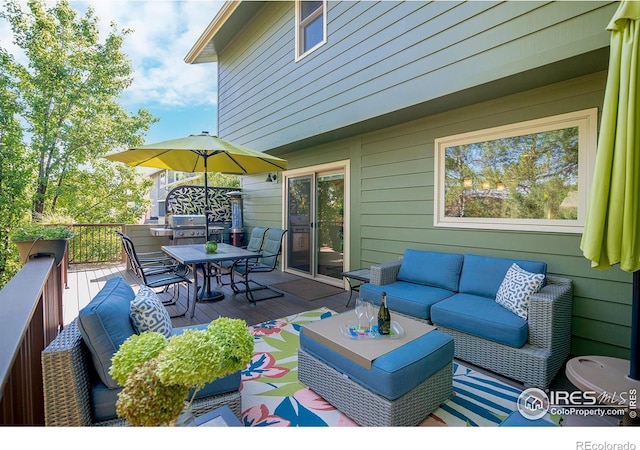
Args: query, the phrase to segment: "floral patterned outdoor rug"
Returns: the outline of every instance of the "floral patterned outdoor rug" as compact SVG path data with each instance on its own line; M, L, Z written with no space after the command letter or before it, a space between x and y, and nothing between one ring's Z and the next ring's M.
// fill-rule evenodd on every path
M255 349L252 361L242 375L242 421L245 426L263 427L268 426L288 427L303 426L359 426L297 380L297 353L299 345L299 330L302 325L336 314L325 307L254 325L250 330L255 337ZM497 426L512 412L516 410L516 402L521 390L454 362L453 396L420 424L424 426Z

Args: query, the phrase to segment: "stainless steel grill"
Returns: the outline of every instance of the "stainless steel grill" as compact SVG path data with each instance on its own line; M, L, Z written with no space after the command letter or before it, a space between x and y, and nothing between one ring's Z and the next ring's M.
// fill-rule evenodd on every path
M206 220L204 215L171 215L168 219L168 228L172 230L170 238L175 245L180 244L204 244L206 241Z

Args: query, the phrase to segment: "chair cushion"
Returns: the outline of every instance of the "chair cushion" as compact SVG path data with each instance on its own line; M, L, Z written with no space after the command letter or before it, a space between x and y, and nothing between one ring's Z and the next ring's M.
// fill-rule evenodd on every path
M110 388L97 379L91 388L92 408L93 415L96 421L101 421L116 418L117 416L115 404L122 387ZM205 384L203 388L196 393L196 399L204 398L209 396L231 392L239 390L241 382L241 371L239 371ZM188 329L198 329L202 330L207 328L209 323L180 327L172 328L171 335L179 335ZM189 399L193 391L189 392Z
M432 305L454 294L454 292L440 288L402 281L398 281L381 286L379 286L368 283L361 285L359 293L362 299L380 306L382 292L387 292L387 305L390 310L421 319L430 320L431 316L430 312Z
M442 326L516 348L522 347L528 341L528 322L500 305L493 299L466 294L456 294L451 297L435 304L431 309L431 319L436 326Z
M102 421L117 418L116 407L119 392L121 392L122 388L111 389L97 379L91 388L91 400L93 417L95 421ZM203 388L196 393L196 399L227 393L239 390L241 382L241 370L227 376L215 380L211 383L207 383ZM189 399L193 393L192 390L188 394Z
M464 258L461 254L434 252L406 249L402 259L402 263L397 276L397 280L404 281L432 286L453 291L457 291Z
M172 326L171 319L167 310L158 296L152 289L145 286L142 286L135 296L130 305L130 317L134 328L138 334L148 331L157 332L162 334L167 338L172 335Z
M300 333L300 347L373 392L390 400L395 400L413 389L452 361L454 354L454 343L452 337L437 330L431 331L375 359L369 370L317 341L304 333L306 328L302 327Z
M546 271L547 267L546 263L538 261L520 260L482 256L470 254L465 254L460 279L459 288L458 292L495 299L499 288L508 270L513 263L517 263L520 267L529 272L546 275Z
M89 304L79 311L78 322L78 327L85 343L91 355L95 369L101 381L110 388L119 388L118 384L108 373L111 366L111 358L125 340L135 333L130 317L130 304L136 294L122 278L116 277L108 280L98 294L93 298Z
M531 295L538 291L545 277L544 275L531 273L521 268L514 262L509 269L496 295L496 302L510 311L527 320L529 302Z

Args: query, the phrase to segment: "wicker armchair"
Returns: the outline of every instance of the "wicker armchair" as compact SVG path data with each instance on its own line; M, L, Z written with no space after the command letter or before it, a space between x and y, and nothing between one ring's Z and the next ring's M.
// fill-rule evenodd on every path
M114 426L125 425L125 421L121 419L114 419L100 422L96 422L92 416L90 385L92 377L98 376L93 372L93 364L77 325L77 318L59 334L41 354L42 363L45 416L45 425L50 426ZM241 396L239 390L233 392L196 399L193 404L193 410L196 416L200 415L224 405L228 405L237 417L241 417Z
M573 289L573 283L570 279L547 275L545 286L531 297L528 312L528 323L529 331L527 343L520 348L516 348L475 336L436 324L440 330L453 336L455 344L455 357L521 382L526 386L547 388L570 354ZM395 282L403 259L388 263L371 266L371 284L379 286Z

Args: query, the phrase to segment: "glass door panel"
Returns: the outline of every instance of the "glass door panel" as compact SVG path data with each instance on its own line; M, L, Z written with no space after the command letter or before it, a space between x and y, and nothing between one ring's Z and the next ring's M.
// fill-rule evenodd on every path
M315 226L317 247L316 252L316 274L324 276L341 279L340 274L343 270L344 261L343 252L344 185L344 173L333 173L320 174L316 175L316 191L317 201Z
M305 175L303 176L287 178L287 225L288 229L287 262L287 268L313 275L313 241L311 232L313 220L312 214L314 210L313 203L312 188L314 184L313 175Z

